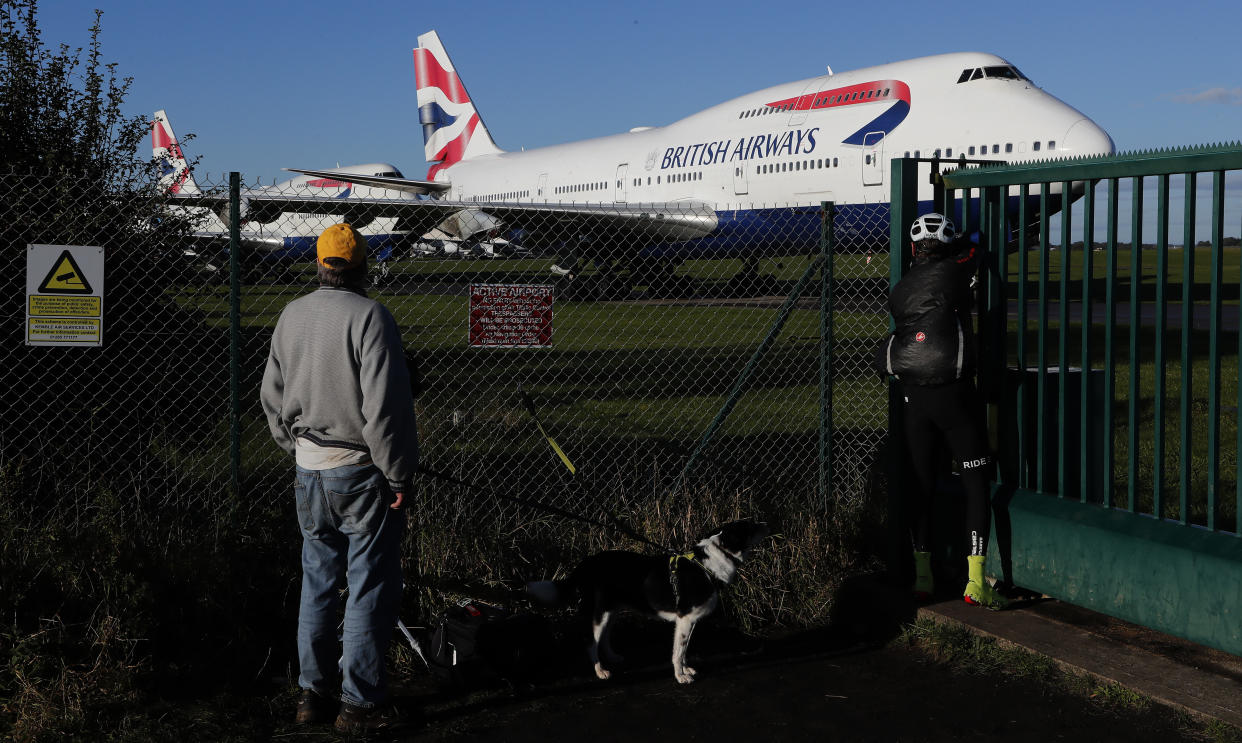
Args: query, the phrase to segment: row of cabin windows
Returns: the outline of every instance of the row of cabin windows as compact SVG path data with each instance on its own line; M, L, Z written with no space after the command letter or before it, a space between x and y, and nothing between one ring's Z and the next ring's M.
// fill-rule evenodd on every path
M502 201L526 198L530 197L530 191L514 191L489 195L472 197L472 201Z
M892 88L876 89L816 98L810 108L819 108L852 102L860 100L877 99L889 97ZM779 106L745 110L739 113L739 119L791 110L795 104L786 104Z
M959 152L959 156L975 156L977 151L979 156L989 154L989 145L981 145L976 151L976 146L969 146L966 152ZM952 147L942 150L937 148L931 156L937 158L943 157L950 158L954 157L954 151ZM1001 154L1001 144L991 144L990 149L990 154ZM1004 143L1004 154L1010 154L1014 152L1014 143ZM1041 151L1042 141L1034 141L1032 147L1033 152ZM1055 150L1056 144L1055 140L1048 140L1047 145L1047 151ZM921 151L915 150L912 154L915 159L921 157ZM903 156L911 158L911 151L906 151Z
M701 181L703 176L702 172L688 172L677 174L669 174L666 179L668 183L676 183L697 181ZM645 185L649 186L653 184L651 176L647 176L644 183L644 179L640 177L632 179L631 185L637 187ZM654 185L660 185L662 181L662 176L655 176ZM620 181L617 186L620 187Z
M801 171L805 170L838 167L840 161L836 158L825 158L779 163L773 163L756 165L755 174L769 174Z
M592 191L605 190L607 186L606 182L593 182L595 183L577 184L573 185L559 186L555 188L555 194L562 194L583 193Z
M821 158L782 163L775 163L756 165L755 174L767 174L839 167L839 158ZM695 172L675 173L667 175L667 183L697 182L702 180L704 174L700 171ZM644 177L632 178L631 185L635 187L648 186L653 184L652 176L647 176L644 184ZM573 193L571 185L557 188L556 193ZM605 184L586 184L588 190L602 188L606 185ZM661 185L662 176L655 176L654 185ZM490 197L476 197L476 200L486 200ZM494 198L507 198L506 194ZM618 181L616 185L619 189L622 183ZM520 192L524 197L529 192Z
M744 118L748 118L756 116L774 114L790 110L793 104L786 104L784 105L760 108L743 111L739 113L739 119Z
M882 90L878 89L868 90L864 95L863 91L857 91L851 94L844 94L820 98L817 98L813 103L813 107L820 107L834 105L851 102L858 100L864 100L889 97L891 89L886 88Z

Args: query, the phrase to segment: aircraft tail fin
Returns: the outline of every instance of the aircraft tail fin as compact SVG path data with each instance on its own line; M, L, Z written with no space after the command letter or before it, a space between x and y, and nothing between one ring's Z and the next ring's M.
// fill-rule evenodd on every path
M457 163L477 156L504 152L494 142L454 68L436 32L432 31L418 36L419 46L413 50L416 76L419 117L423 131L426 161L432 164L427 176L427 180L433 180L436 173Z
M152 123L152 157L160 163L161 171L160 186L167 194L198 194L200 191L192 175L190 167L184 156L164 110L155 111Z

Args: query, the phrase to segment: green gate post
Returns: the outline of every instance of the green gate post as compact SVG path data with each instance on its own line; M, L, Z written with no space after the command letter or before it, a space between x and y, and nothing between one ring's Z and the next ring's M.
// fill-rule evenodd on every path
M1211 245L1210 261L1211 265L1209 305L1211 309L1209 332L1209 388L1207 418L1210 423L1207 435L1208 472L1207 493L1207 529L1220 530L1220 485L1221 443L1220 439L1222 350L1221 340L1223 316L1223 241L1225 197L1225 171L1213 171ZM1239 533L1237 517L1235 512L1234 531Z
M241 491L240 358L240 295L241 291L240 268L240 174L232 171L229 176L229 231L230 303L230 462L232 490L235 497L240 498Z

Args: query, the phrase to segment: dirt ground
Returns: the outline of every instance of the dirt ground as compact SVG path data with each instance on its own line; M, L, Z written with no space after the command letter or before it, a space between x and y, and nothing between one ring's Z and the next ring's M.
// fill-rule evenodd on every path
M668 665L653 665L605 682L584 678L517 698L501 695L461 704L427 705L421 729L400 740L595 741L790 741L812 739L835 741L958 741L975 738L1011 741L1175 741L1185 737L1173 715L1159 708L1136 716L1118 717L1082 698L1049 692L1032 683L1021 683L996 674L963 675L927 660L914 650L896 647L790 656L777 646L743 658L720 656L703 658L698 665L700 680L686 687L675 683Z
M1014 741L1171 742L1194 739L1174 713L1155 704L1141 711L1115 712L1074 692L986 669L966 669L936 662L902 642L892 642L897 626L855 625L847 638L839 633L815 632L764 640L746 637L713 619L700 624L691 643L690 660L699 673L695 684L677 685L670 670L671 625L631 618L617 629L613 644L626 658L625 669L606 682L593 678L582 645L561 657L543 659L533 683L495 683L464 691L446 691L422 673L404 681L399 690L400 704L413 715L408 728L377 739L399 741L683 741L838 741L931 742L983 739ZM332 740L330 729L312 730L290 726L277 731L275 739Z

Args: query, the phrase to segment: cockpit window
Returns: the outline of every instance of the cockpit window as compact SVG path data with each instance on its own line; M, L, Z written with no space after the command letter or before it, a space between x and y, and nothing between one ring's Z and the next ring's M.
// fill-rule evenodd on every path
M957 83L961 83L981 79L985 77L1002 79L1023 80L1027 79L1016 67L1005 65L983 67L962 70Z
M1014 67L1008 66L990 66L985 68L985 72L988 78L1022 79L1021 75Z
M378 177L401 177L400 172L390 171L386 171L374 174Z

